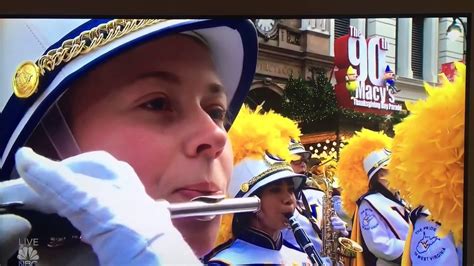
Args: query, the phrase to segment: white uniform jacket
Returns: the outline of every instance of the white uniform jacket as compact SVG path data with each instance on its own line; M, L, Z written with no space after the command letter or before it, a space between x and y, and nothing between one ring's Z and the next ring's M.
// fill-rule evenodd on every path
M272 238L263 232L252 228L250 228L239 235L237 239L221 247L218 247L219 250L209 259L207 265L230 265L253 264L268 264L291 265L311 265L311 264L306 254L283 246L281 238L278 242L273 241Z
M316 189L311 188L307 188L302 191L303 192L308 202L308 204L311 210L311 215L316 219L318 228L321 228L322 211L323 201L324 192ZM295 210L294 215L301 226L308 236L317 251L320 252L322 248L322 242L320 237L314 230L310 221L306 217ZM283 244L288 247L301 251L301 249L297 242L291 229L287 228L282 231L283 235Z
M363 240L364 253L368 252L364 257L367 265L376 265L398 265L400 264L405 242L409 228L409 214L407 209L401 202L397 202L386 197L379 193L365 195L358 201L359 205L358 211L360 230Z
M457 253L458 251L454 243L454 240L451 234L450 234L443 238L436 237L436 232L439 227L439 224L427 218L429 211L421 208L416 208L410 216L411 221L413 225L413 230L410 243L410 259L413 266L454 265L462 265L462 255Z

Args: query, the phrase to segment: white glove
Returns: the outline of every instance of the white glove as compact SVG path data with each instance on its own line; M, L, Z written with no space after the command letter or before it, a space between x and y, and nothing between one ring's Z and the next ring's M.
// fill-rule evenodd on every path
M22 202L24 205L20 208L36 210L43 213L50 214L56 212L47 201L41 199L39 195L23 180L23 179L19 178L17 179L0 182L0 204L4 204L16 202Z
M332 218L331 216L331 224L333 228L333 230L340 233L344 236L348 236L349 234L346 228L346 223L341 219L337 216L333 216Z
M192 264L200 263L189 246L171 222L170 214L167 208L168 202L157 203L147 195L143 186L132 167L125 162L119 161L109 154L103 151L84 153L58 162L52 161L35 153L30 148L20 148L16 154L16 165L18 173L40 196L43 201L48 201L51 207L55 209L59 215L66 217L82 234L82 239L92 246L99 259L101 265L154 265L175 263Z
M352 219L344 210L342 206L342 201L341 196L337 195L335 196L333 196L332 199L333 206L337 215L345 222L350 224L352 223Z
M8 259L18 251L19 245L19 240L26 238L29 234L31 230L31 224L25 219L19 216L11 214L0 214L0 265L7 265Z

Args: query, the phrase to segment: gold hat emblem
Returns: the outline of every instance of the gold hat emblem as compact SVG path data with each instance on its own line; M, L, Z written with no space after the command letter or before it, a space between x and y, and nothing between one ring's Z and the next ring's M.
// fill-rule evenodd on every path
M27 61L20 65L17 69L13 79L13 86L14 94L19 98L27 98L34 94L37 91L39 82L40 73L40 69L31 61Z
M241 191L245 193L246 192L248 192L249 188L249 184L247 183L243 183L241 186Z
M62 43L61 47L49 50L38 59L36 64L30 61L21 64L17 69L12 81L14 93L18 98L27 98L34 94L38 89L40 76L55 70L57 67L61 66L82 54L86 54L94 50L133 32L153 25L167 21L167 19L115 19L105 23L101 24L89 30L83 32L79 35L72 39L68 39Z

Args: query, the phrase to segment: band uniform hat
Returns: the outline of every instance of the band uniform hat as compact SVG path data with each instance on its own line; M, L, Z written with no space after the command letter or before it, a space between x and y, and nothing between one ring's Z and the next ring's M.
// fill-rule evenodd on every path
M311 152L306 150L305 149L301 142L295 141L294 139L290 139L289 149L291 154L298 155L302 157L303 159L308 160L309 160L311 156Z
M363 162L365 172L366 172L370 181L372 177L373 177L375 173L379 171L380 169L385 168L387 167L390 161L391 153L389 150L385 149L380 149L382 150L377 150L367 155Z
M8 178L13 168L15 151L25 143L48 109L59 99L72 83L93 68L112 57L124 52L147 41L172 34L183 33L200 37L207 44L218 75L227 91L229 106L229 121L232 122L246 96L252 82L256 66L258 43L255 27L250 20L238 19L202 19L196 20L174 19L170 20L166 19L0 19L0 44L2 48L0 58L0 146L0 179Z
M294 172L289 164L283 160L266 152L262 157L262 159L248 158L244 159L234 166L234 168L228 190L228 195L234 197L239 198L253 196L257 191L259 189L271 183L279 180L291 178L293 181L295 192L300 191L306 181L306 176Z

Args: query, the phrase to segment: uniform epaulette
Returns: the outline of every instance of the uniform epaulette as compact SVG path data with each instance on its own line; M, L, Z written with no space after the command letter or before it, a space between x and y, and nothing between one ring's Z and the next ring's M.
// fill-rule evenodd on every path
M412 212L410 214L410 220L413 225L415 224L415 223L421 215L427 216L426 214L422 212L423 210L423 206L421 205L412 210Z
M365 197L371 194L375 194L377 192L370 191L363 194L363 195L359 197L359 198L356 202L357 205L361 205L360 204Z

